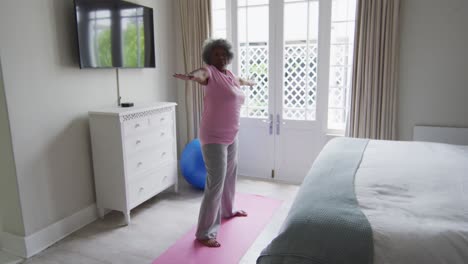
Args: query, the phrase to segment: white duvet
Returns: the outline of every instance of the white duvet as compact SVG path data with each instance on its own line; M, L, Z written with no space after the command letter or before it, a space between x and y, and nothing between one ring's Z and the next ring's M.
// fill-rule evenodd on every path
M367 217L373 229L374 249L374 264L461 264L468 263L468 146L459 146L434 143L408 142L370 141L366 149L355 179L355 185L357 198L363 212Z

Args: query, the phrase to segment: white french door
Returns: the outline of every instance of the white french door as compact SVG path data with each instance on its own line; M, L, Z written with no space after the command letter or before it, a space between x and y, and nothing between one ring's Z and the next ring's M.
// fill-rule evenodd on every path
M281 181L297 183L301 183L318 154L327 141L329 104L328 106L332 20L332 2L328 0L235 0L226 2L227 24L226 37L232 40L236 56L231 67L237 75L257 81L257 85L251 88L245 86L246 102L242 109L239 150L239 175L261 178L273 178Z

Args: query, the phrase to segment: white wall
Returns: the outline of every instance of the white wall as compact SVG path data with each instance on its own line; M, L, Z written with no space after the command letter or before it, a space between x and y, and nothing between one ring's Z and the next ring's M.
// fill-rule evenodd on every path
M19 192L26 236L38 231L95 203L87 110L116 104L116 79L115 70L79 70L78 63L72 1L56 0L2 0L0 4L0 54L3 66L3 76L10 123ZM155 29L156 69L144 69L120 70L121 93L124 101L177 101L175 82L170 76L174 71L175 43L173 19L173 0L141 0L134 1L154 8L155 16Z
M1 57L0 59L0 150L1 154L0 159L0 238L0 249L2 245L1 236L3 231L19 236L24 235L24 227L21 212L15 167L12 149L11 136L4 90Z
M400 60L399 99L398 130L400 140L411 140L414 125L435 125L468 127L468 0L403 0L402 4Z

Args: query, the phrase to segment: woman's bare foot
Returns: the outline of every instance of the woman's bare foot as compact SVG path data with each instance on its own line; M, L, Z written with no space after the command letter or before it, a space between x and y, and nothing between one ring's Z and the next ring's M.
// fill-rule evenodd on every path
M237 212L236 210L232 216L233 217L246 217L248 216L247 212L246 212L243 210L238 210Z
M205 240L198 239L199 242L208 247L220 247L221 245L216 239L212 238L213 239L203 239Z

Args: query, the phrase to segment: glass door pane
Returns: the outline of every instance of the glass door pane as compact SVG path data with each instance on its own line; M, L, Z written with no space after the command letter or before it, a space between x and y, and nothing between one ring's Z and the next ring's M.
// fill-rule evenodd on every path
M330 56L329 89L328 116L328 129L338 131L344 132L346 124L346 114L349 107L349 93L351 85L352 75L352 68L354 41L354 32L356 5L356 0L332 0L332 6Z
M213 37L216 38L227 38L227 23L226 19L227 15L226 8L226 0L212 0L212 23Z
M240 77L256 80L257 84L253 87L243 87L246 96L246 100L241 110L241 117L258 118L268 118L269 86L268 74L269 72L268 62L269 46L269 6L268 0L244 0L238 2L238 39L239 45L238 49L239 55L239 73Z
M312 121L316 120L317 86L317 75L318 19L318 1L312 1L304 0L302 1L285 1L284 6L284 66L283 70L284 74L283 85L282 115L284 120L297 120Z

